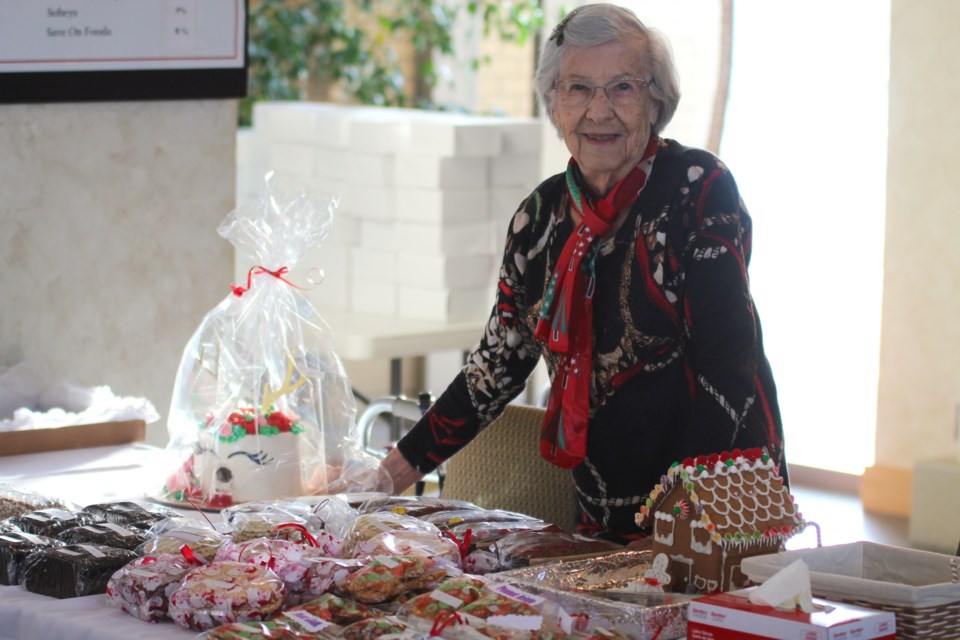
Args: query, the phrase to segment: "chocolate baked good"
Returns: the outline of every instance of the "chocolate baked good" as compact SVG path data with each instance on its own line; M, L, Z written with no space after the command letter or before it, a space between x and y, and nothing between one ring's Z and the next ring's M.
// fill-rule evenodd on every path
M133 550L150 537L148 533L109 522L103 522L69 528L57 534L56 538L67 544L95 544L125 549Z
M67 598L104 593L108 582L113 573L137 557L132 551L99 545L85 544L78 544L43 549L35 552L28 556L23 565L21 583L28 591L58 598Z
M102 521L96 516L89 513L77 512L56 508L51 508L28 512L11 518L7 521L22 531L33 534L54 537L59 533L68 528L90 524Z
M125 525L136 522L153 522L168 517L178 515L174 510L163 508L148 508L134 502L126 501L93 504L84 507L83 511L94 515L103 522Z
M0 535L0 584L7 585L14 585L19 584L22 566L27 557L31 554L42 549L64 545L60 541L44 536L39 536L19 531L11 531Z

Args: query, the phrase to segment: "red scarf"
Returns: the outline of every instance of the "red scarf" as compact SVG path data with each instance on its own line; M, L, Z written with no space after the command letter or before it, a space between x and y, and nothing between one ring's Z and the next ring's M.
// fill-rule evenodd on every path
M579 168L572 157L568 164L566 178L571 205L580 215L582 222L567 240L547 288L534 337L545 342L548 349L561 356L552 384L540 439L541 456L561 468L573 468L585 459L589 418L592 359L592 301L595 285L596 240L609 232L619 213L638 199L651 169L658 145L658 137L651 135L641 161L631 172L615 185L605 197L593 203L584 195L578 183Z

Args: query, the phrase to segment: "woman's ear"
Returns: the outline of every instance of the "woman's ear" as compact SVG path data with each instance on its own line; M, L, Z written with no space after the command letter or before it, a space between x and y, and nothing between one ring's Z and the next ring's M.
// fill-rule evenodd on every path
M656 122L658 120L661 106L659 102L653 101L650 106L649 113L649 122L652 127Z

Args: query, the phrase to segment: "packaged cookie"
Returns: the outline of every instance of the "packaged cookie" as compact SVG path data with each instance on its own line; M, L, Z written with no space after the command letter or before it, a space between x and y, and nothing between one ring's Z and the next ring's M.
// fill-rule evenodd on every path
M229 507L221 512L222 520L224 524L224 532L230 535L234 541L239 542L265 537L288 537L294 540L299 539L292 536L299 534L299 530L295 528L276 529L279 525L292 524L306 529L308 518L308 511L305 506L296 503L259 501Z
M131 501L118 501L120 502L94 504L84 507L82 511L93 514L101 521L121 525L126 525L136 522L154 522L169 517L178 516L177 512L171 509L163 508L147 507Z
M309 506L311 510L309 528L313 531L317 529L327 531L343 540L346 530L359 514L358 508L351 503L350 496L342 494L326 496L318 496L312 497Z
M459 612L486 620L491 617L502 616L540 616L539 611L534 607L524 602L495 593L489 593L460 608Z
M359 513L371 513L387 511L419 518L423 516L439 512L446 511L473 509L480 509L477 505L466 501L427 496L373 496L358 507Z
M247 563L223 561L203 565L188 573L170 596L168 611L171 618L178 626L203 632L226 623L266 620L282 607L285 591L283 583L270 569Z
M102 521L91 513L76 512L58 508L48 508L29 512L10 518L8 522L24 532L51 537L55 537L64 530L73 527L96 523Z
M0 484L0 520L4 520L33 511L54 508L69 510L69 505L61 500L8 484Z
M423 630L430 630L436 619L445 613L457 611L466 605L476 601L484 595L485 581L476 577L466 575L445 580L432 590L415 596L402 605L396 613L396 617L406 622L411 626Z
M144 621L153 622L169 619L168 612L169 597L178 586L181 579L198 565L189 561L181 555L164 554L135 559L119 569L110 578L106 587L107 602L112 606L118 607L127 613Z
M20 531L11 531L0 535L0 585L15 585L19 584L23 564L27 557L34 552L42 549L59 546L63 546L63 543L55 539L44 536L40 536Z
M310 601L334 590L350 575L365 565L364 561L356 559L326 558L313 558L307 569L304 591L297 593L295 598L288 595L288 603L295 599L299 600L298 604Z
M337 637L325 634L303 633L284 620L277 619L266 621L234 622L218 626L198 636L202 640L299 640L309 638L330 638Z
M291 608L280 614L275 620L280 621L304 637L315 638L342 638L342 626L316 615L304 608Z
M367 540L359 541L354 545L352 556L356 558L366 558L385 555L390 556L421 556L442 558L454 564L459 564L461 553L460 549L456 541L437 532L425 531L412 531L402 530L382 533Z
M526 519L515 521L508 521L462 522L447 529L450 534L459 540L463 540L469 537L472 547L487 548L498 540L510 534L526 531L547 531L562 532L562 528L537 519Z
M353 556L357 545L374 538L384 533L404 531L414 531L425 532L439 535L440 531L436 526L418 518L388 511L358 515L343 532L344 554L348 556Z
M449 530L458 526L482 523L494 523L521 522L536 523L543 526L548 525L544 521L522 513L495 509L467 509L461 510L439 512L423 516L422 520L433 524L443 531Z
M320 619L338 625L346 625L359 620L380 617L382 613L370 606L353 600L328 593L287 611L286 615L301 611Z
M343 540L334 534L325 530L311 531L304 526L293 523L283 523L275 527L272 533L272 537L292 541L315 548L320 556L331 557L342 557L344 546Z
M348 576L340 586L341 590L350 597L360 602L371 604L383 603L393 599L402 594L419 589L432 588L446 578L463 574L455 565L442 559L417 556L377 556L361 568Z
M320 558L319 550L315 547L305 545L284 539L258 538L238 543L229 540L222 545L215 556L215 561L229 561L250 563L263 567L268 567L284 582L288 603L298 603L303 600L301 596L307 589L308 572L314 560Z
M227 536L214 529L212 525L204 521L179 517L165 519L154 524L149 531L150 537L136 549L139 555L182 554L193 556L207 562L212 561L220 547L228 540Z
M408 629L406 624L396 618L386 616L384 617L360 620L344 627L341 636L347 640L372 640L379 637L389 635L405 633Z
M69 528L57 534L56 538L67 544L95 544L131 550L136 548L149 538L148 533L109 522L103 522Z
M505 570L529 565L531 561L584 558L623 551L623 547L613 542L581 535L547 530L533 530L513 533L503 537L496 542L495 547L501 567Z
M33 553L24 561L20 583L30 592L57 598L67 598L104 593L110 577L119 569L137 557L135 553L129 550L90 544L78 544L45 548Z

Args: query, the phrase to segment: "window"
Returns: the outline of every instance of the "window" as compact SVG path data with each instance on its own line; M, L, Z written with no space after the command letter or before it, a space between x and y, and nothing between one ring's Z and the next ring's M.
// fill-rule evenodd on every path
M762 0L739 0L735 3L732 85L720 155L733 171L754 222L754 248L750 279L763 324L765 345L774 370L787 439L787 455L791 463L857 474L874 461L885 211L890 1L886 0L813 0L802 3L773 3Z

